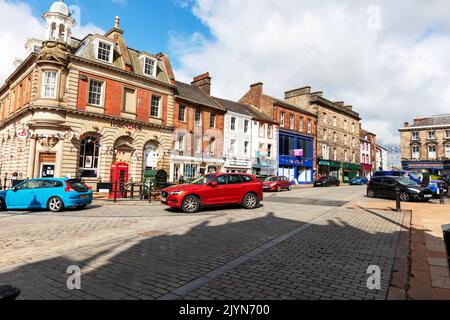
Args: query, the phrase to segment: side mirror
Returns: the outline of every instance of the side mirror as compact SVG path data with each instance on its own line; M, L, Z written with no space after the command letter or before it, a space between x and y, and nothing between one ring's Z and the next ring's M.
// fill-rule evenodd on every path
M215 182L211 182L210 185L210 186L214 188L218 186L218 182L214 181Z
M15 186L12 190L13 192L17 192L18 190L17 186L16 188Z

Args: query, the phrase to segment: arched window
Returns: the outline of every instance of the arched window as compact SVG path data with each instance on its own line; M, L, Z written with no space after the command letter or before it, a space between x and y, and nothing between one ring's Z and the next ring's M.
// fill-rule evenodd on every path
M99 154L100 147L98 139L94 137L90 136L85 136L81 142L80 153L79 165L80 173L82 178L95 178L98 176Z

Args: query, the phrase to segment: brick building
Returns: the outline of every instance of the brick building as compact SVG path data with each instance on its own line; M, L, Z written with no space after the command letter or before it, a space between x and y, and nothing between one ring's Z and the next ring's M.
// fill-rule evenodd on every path
M207 73L195 78L191 84L175 81L176 89L174 116L173 152L171 158L171 165L170 176L172 181L177 181L181 176L188 179L211 172L221 172L225 162L223 158L224 140L224 117L226 110L222 107L210 96L211 84L211 79Z
M37 177L81 177L92 185L110 180L110 170L112 163L123 162L129 167L129 180L141 181L144 168L164 169L169 170L173 127L174 77L168 57L163 54L153 54L128 48L117 17L113 28L104 35L90 34L81 40L71 37L71 30L75 24L68 7L63 1L56 1L44 16L46 23L46 39L31 41L29 55L10 76L0 90L1 109L0 142L1 157L0 172L2 177L21 179Z
M311 87L305 87L285 92L285 100L289 103L309 111L317 116L317 157L318 175L323 176L333 175L347 182L357 175L361 173L360 158L360 143L359 124L361 119L358 113L354 111L352 106L346 105L342 102L334 102L324 98L322 92L311 92Z
M420 117L415 118L413 124L405 123L403 128L400 129L401 145L400 144L401 151L402 165L404 170L426 170L433 173L440 174L446 174L450 173L450 115L436 115L438 116Z
M316 126L316 115L308 110L268 95L263 92L263 83L256 83L251 86L249 91L241 98L240 102L244 104L252 105L266 115L272 118L274 122L279 123L278 138L278 174L287 177L291 180L296 180L302 184L309 184L313 182L315 175L316 152L315 148Z

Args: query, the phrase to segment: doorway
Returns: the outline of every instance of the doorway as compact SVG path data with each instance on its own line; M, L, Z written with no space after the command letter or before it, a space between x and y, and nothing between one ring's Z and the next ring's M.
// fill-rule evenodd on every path
M39 159L40 173L40 177L43 178L54 178L55 176L56 162L56 154L52 154L48 153L50 154L40 154Z

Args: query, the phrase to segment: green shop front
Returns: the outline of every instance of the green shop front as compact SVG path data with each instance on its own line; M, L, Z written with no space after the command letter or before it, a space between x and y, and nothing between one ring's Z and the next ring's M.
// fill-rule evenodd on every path
M318 174L320 177L329 176L334 176L338 178L341 176L339 176L340 174L341 162L337 161L333 161L320 159L318 161Z
M343 162L342 165L342 172L343 170L342 180L344 183L348 183L354 178L360 175L361 175L361 165L359 164L349 163Z

